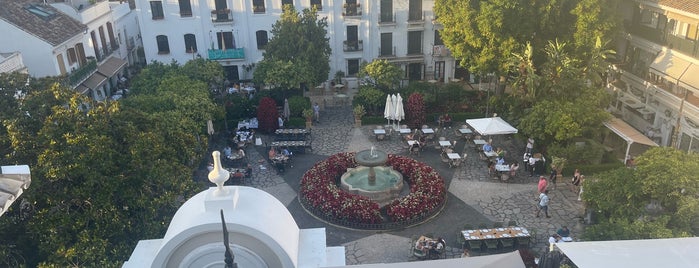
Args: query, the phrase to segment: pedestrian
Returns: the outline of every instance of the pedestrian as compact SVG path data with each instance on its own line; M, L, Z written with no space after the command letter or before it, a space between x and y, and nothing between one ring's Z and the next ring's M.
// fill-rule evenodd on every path
M581 174L580 179L579 189L580 188L578 195L578 199L576 200L581 201L582 201L581 199L583 191L583 183L585 179L583 174L582 176Z
M548 183L545 177L544 176L540 176L538 184L538 193L540 194L547 190L547 187Z
M557 175L557 170L556 172L555 167L552 166L551 174L550 175L549 180L552 184L553 185L553 189L556 189Z
M531 154L529 153L525 153L523 156L523 164L526 172L529 172L530 170L529 166L530 167L528 163L529 163L529 158L530 160Z
M573 192L574 193L579 191L578 187L580 186L581 173L580 173L579 169L575 169L573 177L571 181L571 192Z
M316 102L313 107L314 115L316 119L316 123L319 123L319 113L320 109L318 103Z
M533 154L528 160L529 169L530 173L530 177L534 177L535 173L535 170L537 159L533 157Z
M548 196L548 190L545 190L544 192L540 194L539 198L538 209L536 213L536 215L537 219L540 215L540 213L543 209L546 218L550 218L549 214L548 213L548 205L550 200Z
M279 116L278 119L278 128L281 129L284 127L284 119L283 121L282 116Z
M534 140L531 136L530 138L528 138L527 144L525 150L525 152L531 154L533 149Z

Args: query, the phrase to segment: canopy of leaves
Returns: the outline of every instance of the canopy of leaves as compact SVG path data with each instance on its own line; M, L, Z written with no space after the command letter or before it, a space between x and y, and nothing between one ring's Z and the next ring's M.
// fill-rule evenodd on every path
M636 169L624 168L600 174L596 174L594 178L588 178L584 183L583 199L591 211L597 212L600 224L587 229L585 234L588 239L602 240L656 238L671 237L696 236L699 232L699 172L699 156L667 147L654 147L635 159Z
M370 86L365 85L360 87L358 92L353 101L357 105L362 105L365 109L370 115L376 115L383 112L384 107L387 94L375 88Z
M303 83L310 85L316 85L328 79L330 69L329 60L331 52L326 28L328 27L327 18L318 19L317 11L313 9L303 9L301 14L290 5L285 5L283 13L280 18L272 27L272 37L266 46L263 60L259 62L252 79L257 83L272 85L284 88L298 88Z
M57 84L32 91L19 104L17 113L3 121L8 133L2 138L9 140L14 153L8 161L29 164L32 169L32 187L22 197L23 207L7 212L0 220L0 244L13 245L17 249L10 254L20 255L28 267L119 267L131 252L139 239L162 236L180 203L199 190L191 175L206 151L206 121L216 109L209 95L207 81L194 80L182 74L181 69L175 65L154 64L144 69L145 76L134 79L138 90L118 102L97 102Z
M377 88L387 93L397 85L402 74L402 70L397 66L384 59L375 60L370 63L363 63L360 70L358 77L365 77L364 82Z

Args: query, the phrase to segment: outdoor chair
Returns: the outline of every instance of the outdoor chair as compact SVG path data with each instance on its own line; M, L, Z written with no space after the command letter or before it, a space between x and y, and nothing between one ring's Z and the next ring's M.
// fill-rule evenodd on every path
M501 248L505 251L507 252L514 251L514 238L504 238L499 240Z
M501 222L494 222L493 224L493 228L501 228L503 227L503 223Z
M508 222L508 226L512 227L517 226L517 221L515 220L511 220Z
M466 240L465 240L462 232L461 231L457 231L456 239L457 243L461 246L462 250L466 247Z
M482 252L483 250L483 241L481 240L468 240L467 242L467 246L471 252Z
M480 223L478 226L479 229L484 229L489 228L486 226L488 225L484 223Z
M497 252L498 250L498 241L493 239L486 239L488 240L484 240L484 242L488 251L492 253Z
M420 148L418 147L411 147L410 150L410 155L415 155L419 157L420 155Z
M530 246L530 237L517 237L516 240L517 246L520 248L529 248Z

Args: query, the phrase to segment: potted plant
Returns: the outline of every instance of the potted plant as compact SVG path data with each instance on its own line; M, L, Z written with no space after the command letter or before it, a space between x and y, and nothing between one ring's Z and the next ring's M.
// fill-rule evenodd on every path
M306 128L309 128L309 130L312 126L312 122L314 113L312 109L307 109L309 108L305 109L302 112L303 117L306 118Z
M567 158L557 157L553 156L552 159L551 168L556 171L557 177L562 177L562 175L561 173L567 162ZM557 179L557 181L561 181L559 180Z
M361 125L361 121L362 117L366 114L366 111L363 105L359 104L361 105L357 105L353 108L353 112L355 117L355 127L360 127Z

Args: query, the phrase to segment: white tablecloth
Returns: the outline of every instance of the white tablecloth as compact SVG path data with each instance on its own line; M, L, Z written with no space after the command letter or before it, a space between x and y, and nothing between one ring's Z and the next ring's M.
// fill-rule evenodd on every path
M252 119L241 121L238 122L237 130L238 129L239 129L243 127L243 126L248 128L249 129L257 129L258 127L258 122L257 118L252 118Z

